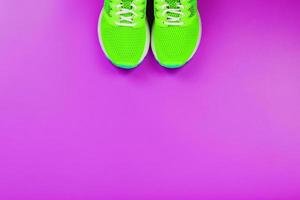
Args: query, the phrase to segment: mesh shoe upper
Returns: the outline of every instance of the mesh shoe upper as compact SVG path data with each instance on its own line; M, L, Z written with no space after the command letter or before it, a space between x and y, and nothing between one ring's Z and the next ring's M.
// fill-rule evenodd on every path
M115 13L119 12L121 11L115 10L121 1L122 8L130 9L134 9L130 6L133 1L131 0L126 0L114 2L107 0L105 3L105 12L102 12L99 25L99 37L101 41L102 47L106 54L109 59L116 65L120 67L129 68L134 67L139 64L144 55L145 49L148 49L147 38L149 34L147 24L145 17L145 8L143 8L144 12L139 17L140 18L132 21L137 24L134 26L122 26L117 24L117 22L122 22L119 18ZM123 17L128 17L132 13L125 13ZM130 23L130 21L126 21L126 23Z
M180 4L187 5L180 14L176 13L167 13L161 8L164 6L164 2L159 1L161 0L156 0L155 7L155 21L153 27L152 35L153 40L152 42L155 55L160 64L167 67L177 67L181 66L187 62L191 57L194 53L200 39L201 33L201 24L200 17L197 11L197 5L196 1L192 0L185 4L184 1L176 0L165 0L168 4L168 8L172 9L181 8ZM165 23L168 17L162 16L163 14L167 15L171 15L171 19L175 21L177 17L181 19L177 24L173 25L169 25Z

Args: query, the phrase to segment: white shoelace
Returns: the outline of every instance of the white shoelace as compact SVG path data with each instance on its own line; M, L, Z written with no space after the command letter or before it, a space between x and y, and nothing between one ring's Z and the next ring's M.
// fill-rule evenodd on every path
M184 7L183 5L179 4L178 3L176 8L171 8L169 4L168 3L164 3L166 4L162 5L162 9L164 10L162 14L163 15L167 15L168 13L167 19L164 23L167 25L175 26L179 26L183 25L183 22L181 20L181 16L185 15L184 14L182 11L182 10ZM179 16L172 16L169 14L174 14Z
M129 27L133 27L136 26L136 23L134 23L133 18L137 16L136 12L133 10L137 9L137 6L133 3L129 4L131 5L132 9L125 8L124 9L122 4L118 4L116 7L121 10L116 13L118 15L119 15L120 19L117 23L116 21L116 25L121 26ZM126 16L127 15L129 16Z

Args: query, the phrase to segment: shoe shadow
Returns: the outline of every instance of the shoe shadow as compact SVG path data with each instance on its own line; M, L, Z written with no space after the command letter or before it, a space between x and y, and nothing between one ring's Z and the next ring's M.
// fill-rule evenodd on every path
M152 27L152 26L154 19L154 1L152 0L147 0L147 16L148 22L150 27Z

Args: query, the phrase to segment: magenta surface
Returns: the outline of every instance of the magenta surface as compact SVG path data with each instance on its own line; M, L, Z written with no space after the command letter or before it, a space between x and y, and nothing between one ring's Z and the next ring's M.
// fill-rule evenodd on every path
M179 70L167 70L159 66L150 52L140 67L129 72L114 68L106 59L98 44L96 26L102 3L97 0L0 0L0 199L7 200L32 199L55 200L107 200L180 199L233 200L237 199L300 200L300 13L300 0L202 0L199 6L203 20L203 37L201 45L193 60L186 67Z

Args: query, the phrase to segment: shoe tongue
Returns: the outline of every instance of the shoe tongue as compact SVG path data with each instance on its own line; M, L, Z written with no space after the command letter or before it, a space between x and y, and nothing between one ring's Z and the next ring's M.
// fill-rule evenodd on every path
M131 2L132 4L133 0L122 0L123 6L123 8L130 9L131 9Z
M165 0L165 2L169 4L170 8L172 8L176 9L177 8L177 4L181 1L179 0ZM175 17L179 17L181 15L173 13L169 13L169 16Z
M132 9L132 5L131 5L133 1L134 0L121 0L122 2L122 6L123 4L122 8L129 9L129 10ZM130 13L125 13L127 14L123 14L123 16L128 17L132 16L132 14Z
M165 2L166 2L171 6L169 7L176 8L176 6L179 1L180 0L165 0Z

